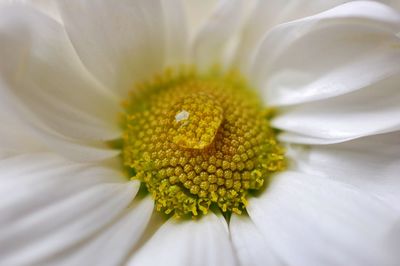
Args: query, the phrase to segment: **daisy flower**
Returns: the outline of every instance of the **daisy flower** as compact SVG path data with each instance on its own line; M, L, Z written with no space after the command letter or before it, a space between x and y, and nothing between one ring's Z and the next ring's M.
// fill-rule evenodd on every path
M117 0L62 0L53 2L39 1L7 1L0 7L0 265L314 265L398 265L400 261L400 13L396 10L397 2L351 1L243 1Z

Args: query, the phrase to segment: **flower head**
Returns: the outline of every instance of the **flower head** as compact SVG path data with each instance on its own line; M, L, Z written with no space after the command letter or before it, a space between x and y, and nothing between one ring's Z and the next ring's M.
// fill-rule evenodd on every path
M0 155L0 265L322 265L397 265L400 261L398 253L399 239L400 91L400 13L392 7L373 1L219 1L218 5L207 8L208 1L150 0L62 0L46 5L33 1L0 3Z
M249 192L262 188L265 180L269 178L271 174L284 168L283 150L279 145L269 124L269 111L265 109L255 94L233 72L224 77L217 73L201 75L191 71L189 73L179 72L175 74L168 71L163 75L157 77L154 82L147 83L135 89L130 101L126 105L126 116L122 123L125 127L123 142L123 160L125 165L133 171L133 178L143 182L156 201L156 209L175 216L190 215L194 217L200 214L207 214L213 204L223 212L241 214L246 206Z

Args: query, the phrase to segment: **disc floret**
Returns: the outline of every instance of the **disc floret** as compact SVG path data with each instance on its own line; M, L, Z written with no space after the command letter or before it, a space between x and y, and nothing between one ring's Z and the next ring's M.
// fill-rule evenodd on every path
M232 212L240 214L247 204L246 198L252 190L258 190L263 187L265 181L271 174L284 168L284 159L283 150L275 138L275 134L269 123L269 113L263 106L256 95L236 73L223 74L215 73L200 76L193 71L179 71L175 73L169 70L150 82L138 85L132 93L125 105L123 147L123 163L137 174L131 177L143 182L154 199L157 210L179 217L188 215L193 216L207 213L212 205L218 206L222 212Z

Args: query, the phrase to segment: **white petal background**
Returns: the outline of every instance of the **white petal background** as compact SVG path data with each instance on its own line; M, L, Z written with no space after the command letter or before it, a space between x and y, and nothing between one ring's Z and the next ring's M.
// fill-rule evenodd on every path
M0 190L3 195L9 195L3 198L0 207L0 212L8 215L1 216L0 223L2 230L0 235L1 265L30 265L40 264L43 258L50 257L94 234L117 217L129 205L137 191L139 186L138 182L132 182L126 183L126 178L116 171L103 167L72 163L56 155L46 153L22 155L2 160L0 164L1 177Z
M399 217L397 212L355 187L310 174L305 174L286 172L275 177L275 181L271 185L268 193L264 193L260 198L250 199L248 210L250 218L259 229L265 240L284 262L290 265L375 265L379 264L388 265L395 265L396 259L393 254L387 252L386 240L389 236L389 229L395 225Z
M236 258L230 242L228 229L224 218L218 218L215 214L211 214L198 221L190 221L178 222L170 219L164 224L159 229L155 234L133 257L128 263L128 265L146 266L167 264L176 265L210 265L214 266L223 265L237 265Z
M400 168L400 90L400 14L378 3L361 1L331 8L348 1L281 0L263 1L169 1L165 0L111 1L102 0L18 1L2 0L1 7L16 2L29 6L0 9L0 193L0 265L154 265L166 263L176 265L395 265L400 262L397 249L400 245ZM243 71L260 91L265 102L280 110L272 124L283 131L279 137L288 147L290 170L275 177L266 192L250 201L247 216L232 216L229 225L220 216L212 214L198 221L162 223L154 217L152 200L148 197L134 199L139 187L138 182L129 182L109 159L118 154L102 143L121 134L116 123L120 99L138 82L169 65L194 62L205 69L217 61L230 62ZM398 0L384 2L399 9Z
M115 156L115 151L99 149L102 144L97 140L105 140L119 135L117 126L114 122L118 108L117 101L111 97L107 97L94 83L86 73L73 50L61 26L55 21L36 11L26 8L11 7L2 9L0 31L1 29L1 55L5 63L1 65L2 88L0 101L17 116L14 120L23 119L22 128L28 127L32 134L37 135L48 146L61 152L70 157L94 160ZM86 155L82 156L86 149Z

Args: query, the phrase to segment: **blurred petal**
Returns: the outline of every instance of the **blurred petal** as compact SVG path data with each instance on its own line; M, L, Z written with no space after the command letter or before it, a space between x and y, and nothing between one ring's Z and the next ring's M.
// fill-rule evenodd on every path
M28 151L32 152L45 150L40 144L36 142L28 135L17 125L10 123L6 123L0 120L1 125L0 130L0 159L4 158L8 156L28 152Z
M127 91L133 88L134 84L159 72L163 69L165 61L166 45L162 3L158 0L140 0L136 1L126 0L119 1L97 0L92 1L78 0L60 0L59 5L62 18L69 36L76 50L82 61L89 70L110 89L121 95L125 95Z
M201 25L205 23L206 18L211 14L217 4L219 0L204 0L200 1L196 0L185 0L183 2L185 9L186 16L187 18L190 35L191 37L193 33L198 30Z
M299 169L307 173L321 175L339 181L353 185L374 196L385 202L390 206L396 208L400 211L400 181L399 177L400 169L400 132L390 133L367 137L334 145L326 145L312 146L306 149L295 149L296 153L290 154Z
M103 160L114 156L118 153L101 143L92 140L113 138L119 134L117 129L115 100L103 94L86 73L75 56L63 32L62 27L53 20L31 9L18 6L0 9L0 26L0 54L4 59L0 65L0 103L5 111L7 116L17 128L49 148L77 161L84 161Z
M381 2L385 3L386 4L387 4L393 8L394 8L399 11L400 11L400 2L397 0L382 0Z
M7 106L1 103L2 101L0 100L0 125L1 123L0 132L0 159L13 155L23 153L29 152L42 151L47 150L37 140L27 132L21 124L16 121L15 115L8 110Z
M23 4L31 6L39 10L49 16L58 21L61 21L61 19L55 3L53 0L0 0L0 8L2 4L4 6L17 3L18 4Z
M50 265L95 265L97 266L122 265L131 251L138 245L139 241L148 225L153 209L154 203L150 196L137 202L138 204L130 207L123 212L123 214L118 217L115 222L100 232L94 237L89 239L82 244L75 246L61 255L46 261Z
M318 15L279 25L266 34L255 57L250 73L250 78L262 91L265 101L270 105L277 106L301 103L327 98L357 90L400 72L400 38L396 35L400 30L400 14L387 6L371 1L355 1L332 9Z
M68 158L74 161L83 162L100 161L112 158L119 154L119 150L112 150L106 143L80 141L67 138L48 127L41 121L13 95L9 93L8 88L4 90L0 83L0 104L5 112L7 119L3 119L5 129L2 129L5 137L4 141L7 141L7 138L12 138L5 147L4 154L20 154L32 151L50 150L59 153ZM25 138L23 141L18 138Z
M206 70L214 65L223 63L224 53L227 49L229 43L239 31L242 25L244 12L243 11L244 4L239 0L221 0L215 9L199 30L194 40L193 47L193 54L195 65L202 70Z
M260 266L269 265L280 266L286 265L273 253L272 249L264 239L262 235L254 224L249 217L245 216L241 216L233 215L231 218L229 226L230 226L230 231L231 237L240 265L245 265Z
M178 221L170 219L163 225L145 245L135 253L127 265L138 265L142 266L151 265L162 265L168 262L168 265L174 266L183 265L201 265L218 266L225 265L229 266L237 264L230 241L225 222L211 213L198 220L192 221Z
M282 130L286 131L281 137L282 141L295 142L302 139L292 138L296 135L284 135L288 132L293 132L303 136L309 136L306 143L321 143L321 139L326 140L325 143L333 143L375 134L395 131L400 129L400 91L397 86L400 82L400 74L381 81L361 90L336 97L311 103L295 106L282 110L272 122L274 126Z
M395 265L397 253L390 249L389 235L399 218L396 212L380 201L362 192L358 188L322 177L286 171L276 176L265 192L259 198L251 198L247 209L251 219L266 241L273 248L274 253L288 265Z
M1 90L9 90L17 99L46 125L61 134L67 137L85 140L112 139L119 136L120 132L116 122L118 109L117 102L112 98L101 92L82 66L74 52L61 25L35 10L19 6L2 9L0 13L0 53L3 59L0 65L0 76L4 82Z
M188 32L186 19L184 11L184 6L182 0L163 0L162 4L163 4L164 17L165 21L164 23L166 34L166 60L165 64L168 66L181 65L186 62L188 54Z
M3 195L7 194L0 204L0 259L2 265L27 265L38 264L42 261L57 254L91 236L119 215L133 199L139 187L139 183L129 182L119 173L103 167L72 163L52 154L32 154L15 157L0 161L0 190Z

